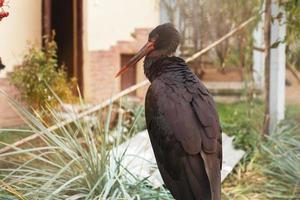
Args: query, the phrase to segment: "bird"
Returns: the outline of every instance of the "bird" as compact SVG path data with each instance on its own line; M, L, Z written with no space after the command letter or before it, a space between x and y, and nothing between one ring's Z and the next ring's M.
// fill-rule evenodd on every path
M144 72L151 84L148 89L145 100L145 109L146 125L157 164L165 186L176 200L221 200L221 194L222 143L222 131L218 114L212 95L201 81L190 69L184 59L174 56L181 40L179 32L172 23L167 23L156 26L149 34L148 41L135 56L126 63L115 76L118 77L144 57Z

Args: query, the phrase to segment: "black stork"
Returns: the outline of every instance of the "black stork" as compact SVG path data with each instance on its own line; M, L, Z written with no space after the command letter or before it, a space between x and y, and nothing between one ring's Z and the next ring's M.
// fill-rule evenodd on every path
M176 200L221 200L221 177L220 173L222 164L222 147L221 130L217 111L216 110L213 98L206 88L198 78L188 67L185 61L178 57L173 56L180 42L180 34L172 24L168 23L158 26L150 32L148 41L144 47L118 72L116 76L120 75L144 57L144 73L151 83L146 95L145 106L145 112L147 128L160 173L166 186Z

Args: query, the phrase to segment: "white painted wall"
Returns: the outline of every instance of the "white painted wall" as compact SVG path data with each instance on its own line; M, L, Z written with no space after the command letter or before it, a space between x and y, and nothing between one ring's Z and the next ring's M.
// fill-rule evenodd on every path
M285 89L286 67L286 44L282 42L278 46L277 48L272 48L270 52L270 100L269 104L270 110L270 125L269 129L271 133L275 131L280 121L284 119L285 107ZM278 41L284 41L286 34L286 18L284 9L281 7L279 7L276 0L272 0L271 8L271 12L272 16L278 16L279 13L282 13L282 17L280 20L276 19L271 25L271 45Z
M88 0L88 34L88 50L104 50L108 49L118 41L123 40L128 40L132 39L130 34L133 33L135 28L150 28L154 27L158 25L160 21L160 17L159 0Z
M8 17L3 19L0 23L0 56L3 62L6 66L5 70L0 72L0 77L4 77L7 71L11 71L14 66L21 63L24 54L28 46L28 42L41 43L41 15L42 11L41 6L41 0L10 0L9 3L10 8L5 8L10 14Z
M265 79L264 76L265 70L264 72L265 64L265 55L264 51L255 50L254 48L253 53L253 74L254 82L256 87L262 90L264 89L264 83ZM264 32L263 28L264 24L264 17L262 17L262 19L258 24L253 33L254 42L254 46L258 48L263 49L265 48L264 43Z

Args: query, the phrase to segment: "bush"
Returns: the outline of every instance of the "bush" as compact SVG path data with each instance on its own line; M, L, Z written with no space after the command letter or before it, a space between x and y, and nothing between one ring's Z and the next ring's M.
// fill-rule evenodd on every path
M29 48L28 53L24 56L22 64L18 66L16 66L10 77L10 81L20 92L22 100L29 105L34 109L39 109L48 105L53 106L57 105L58 102L51 90L60 97L63 101L70 102L74 101L75 98L71 90L71 84L67 81L67 77L65 72L62 66L58 66L57 55L57 46L53 38L45 38L45 47L41 48L35 45L31 45Z

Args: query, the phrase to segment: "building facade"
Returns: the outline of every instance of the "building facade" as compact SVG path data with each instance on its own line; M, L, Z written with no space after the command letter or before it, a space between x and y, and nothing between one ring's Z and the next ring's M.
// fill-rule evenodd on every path
M42 35L50 34L53 29L56 33L55 39L58 45L58 56L59 64L65 64L67 72L69 77L76 77L80 88L86 101L94 104L99 103L124 89L145 79L142 67L142 62L138 63L136 67L118 79L113 78L115 74L123 64L131 58L147 40L148 34L151 29L160 23L160 2L155 0L65 0L15 0L9 2L9 7L10 16L4 19L0 23L0 56L6 68L0 72L0 89L12 96L17 97L18 93L14 87L10 85L7 76L13 67L21 63L29 43L35 43L42 46ZM0 127L8 127L18 124L21 120L13 110L9 106L5 97L0 95ZM145 89L137 92L134 95L138 97L143 97Z

